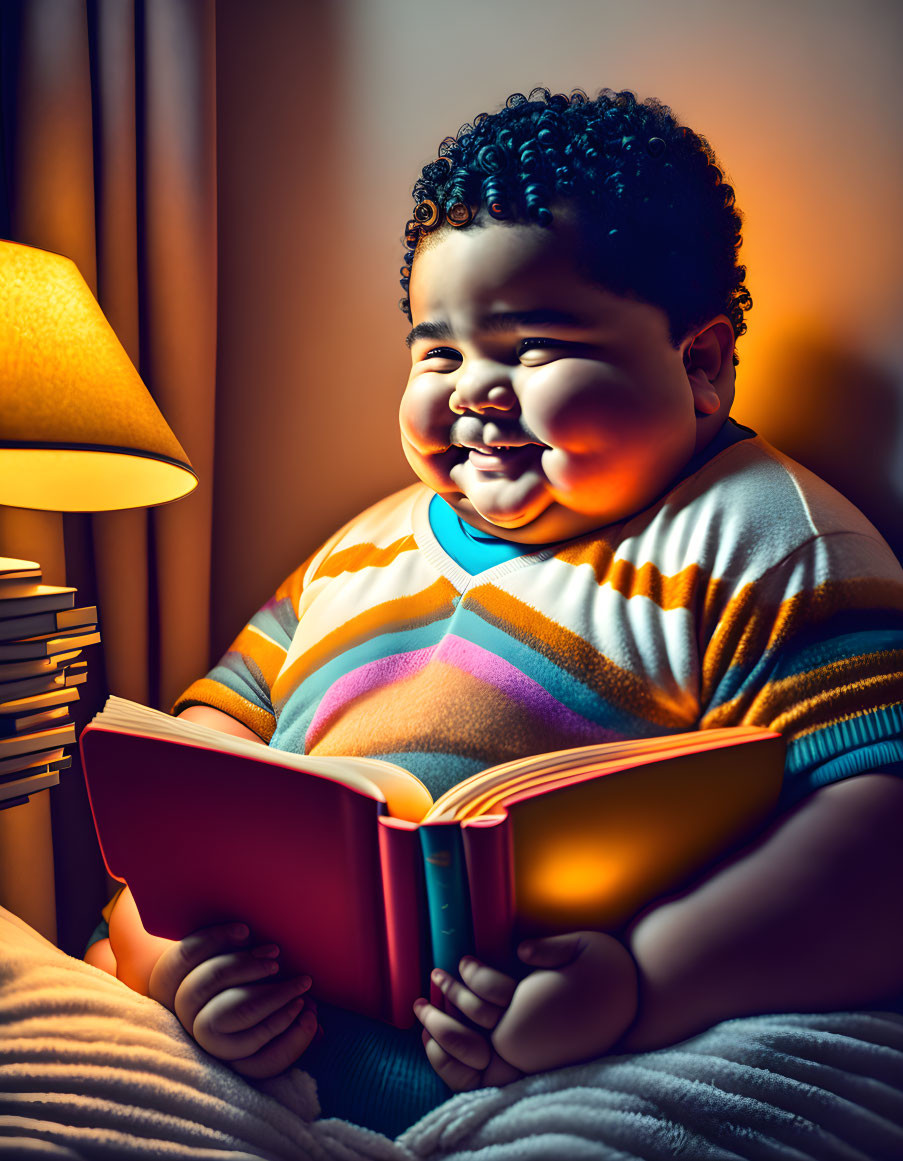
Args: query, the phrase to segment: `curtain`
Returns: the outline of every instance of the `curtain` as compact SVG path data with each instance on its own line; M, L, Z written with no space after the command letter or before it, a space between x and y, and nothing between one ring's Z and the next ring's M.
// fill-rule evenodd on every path
M217 296L215 54L215 0L20 0L0 5L2 66L2 194L0 232L12 240L65 254L76 263L194 466L201 482L188 498L156 509L81 516L0 508L0 554L40 561L46 583L77 585L79 604L97 604L103 643L85 652L90 676L74 714L79 730L101 706L108 691L166 709L184 686L209 667L210 579ZM109 891L94 835L76 750L72 767L61 775L60 786L0 815L0 900L72 954L80 955Z

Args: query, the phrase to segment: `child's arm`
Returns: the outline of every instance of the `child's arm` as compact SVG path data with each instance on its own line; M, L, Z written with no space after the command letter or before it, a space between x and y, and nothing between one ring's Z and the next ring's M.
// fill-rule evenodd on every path
M860 775L818 790L770 829L747 851L727 861L687 895L641 916L629 931L629 945L641 968L640 1015L624 1042L626 1049L640 1050L674 1042L726 1018L771 1011L838 1010L865 1006L888 999L903 989L903 930L898 917L903 879L903 778L878 773Z
M200 1046L245 1076L258 1078L275 1075L290 1066L306 1050L317 1031L316 1007L305 1003L303 995L311 985L310 977L277 979L279 951L272 946L247 947L250 933L246 925L236 924L206 928L179 941L158 938L145 930L128 887L120 894L110 916L109 946L116 975L136 991L152 997L171 1009ZM258 736L230 716L208 707L193 706L178 715L230 734L261 742Z
M146 996L151 971L160 955L174 942L151 935L145 930L141 922L130 891L126 888L116 901L109 922L109 939L97 941L86 956L88 961L116 976L134 990ZM187 708L178 716L227 734L263 743L260 738L240 722L228 715L211 707L196 705Z
M629 969L613 955L590 981L581 970L559 971L555 983L537 1000L536 987L548 973L533 972L519 983L509 982L510 1002L503 1002L508 977L485 967L478 982L473 966L465 973L468 986L444 984L450 1000L488 1031L479 1032L427 1005L418 1008L431 1061L449 1085L465 1088L488 1083L477 1066L488 1047L517 1069L532 1072L562 1064L562 1046L575 1045L572 1064L612 1049L642 1051L670 1045L727 1018L772 1011L821 1011L870 1006L903 991L903 928L896 920L903 881L903 845L899 841L903 812L903 779L883 774L864 774L819 790L769 828L752 846L723 862L685 894L654 906L635 920L624 935L624 944L636 965L639 1003L635 1015L630 1010ZM609 1002L619 1010L627 1034L614 1033L618 1015L597 1022L596 1014L612 986ZM590 938L572 963L600 953ZM534 941L547 956L554 940ZM588 1045L587 1024L599 1031Z
M153 998L174 1012L200 1046L244 1075L257 1078L275 1075L293 1064L311 1042L317 1031L316 1006L302 997L312 984L309 976L278 978L278 950L274 945L250 946L247 924L223 924L203 929L177 941L159 938L145 931L129 888L123 890L110 916L110 944L116 958L116 975L136 991Z
M266 744L257 734L236 719L212 707L201 705L194 705L185 708L177 717L238 737L264 744Z

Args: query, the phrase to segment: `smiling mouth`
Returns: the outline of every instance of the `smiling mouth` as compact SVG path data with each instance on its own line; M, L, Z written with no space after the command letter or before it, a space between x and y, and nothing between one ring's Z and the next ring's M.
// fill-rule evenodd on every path
M493 454L509 452L520 450L525 447L536 446L528 443L526 444L521 444L503 445L504 444L486 445L462 444L460 447L483 454Z
M467 453L467 459L472 466L481 471L503 471L521 467L523 462L538 450L539 445L532 443L510 445L473 445L467 444L459 445L463 451Z
M500 452L514 452L530 447L545 447L537 439L522 438L516 443L504 443L500 441L492 443L487 443L474 439L469 440L465 438L453 442L451 446L466 450L473 450L481 453L492 454Z

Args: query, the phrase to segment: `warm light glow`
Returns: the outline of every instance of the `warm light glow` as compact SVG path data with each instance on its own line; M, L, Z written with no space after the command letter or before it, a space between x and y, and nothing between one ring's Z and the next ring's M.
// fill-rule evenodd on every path
M0 504L65 511L97 511L151 505L173 500L192 490L198 482L184 451L174 436L73 262L63 256L0 240Z
M598 843L576 845L566 841L556 850L546 850L541 859L532 864L522 880L523 887L538 908L556 915L570 907L581 909L601 907L612 895L617 893L621 882L633 877L626 872L631 860L629 851L610 849L603 853L598 848Z
M585 928L616 929L648 902L676 886L767 815L777 798L782 779L783 747L769 740L762 744L734 745L728 755L717 748L671 755L667 760L628 765L603 777L578 780L541 795L526 787L526 798L515 793L505 805L514 835L514 883L518 917L525 934Z
M106 450L34 449L12 449L0 447L0 497L6 506L61 511L99 511L137 507L168 502L185 495L187 473L182 466L126 452Z
M573 825L559 837L547 833L545 844L532 848L530 858L516 860L518 907L540 931L545 928L565 930L572 926L614 928L630 917L645 899L655 897L675 868L669 865L668 873L662 871L661 854L669 848L668 837L655 825L649 833L614 831L604 825L581 828ZM676 859L677 876L692 859L688 851Z

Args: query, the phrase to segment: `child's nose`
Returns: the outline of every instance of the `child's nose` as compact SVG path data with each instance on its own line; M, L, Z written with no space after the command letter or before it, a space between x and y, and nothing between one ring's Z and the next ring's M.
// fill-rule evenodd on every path
M501 364L484 361L477 365L471 365L458 379L449 398L449 408L458 415L467 412L481 412L492 409L501 410L511 410L517 406L517 398L510 381L510 369Z

